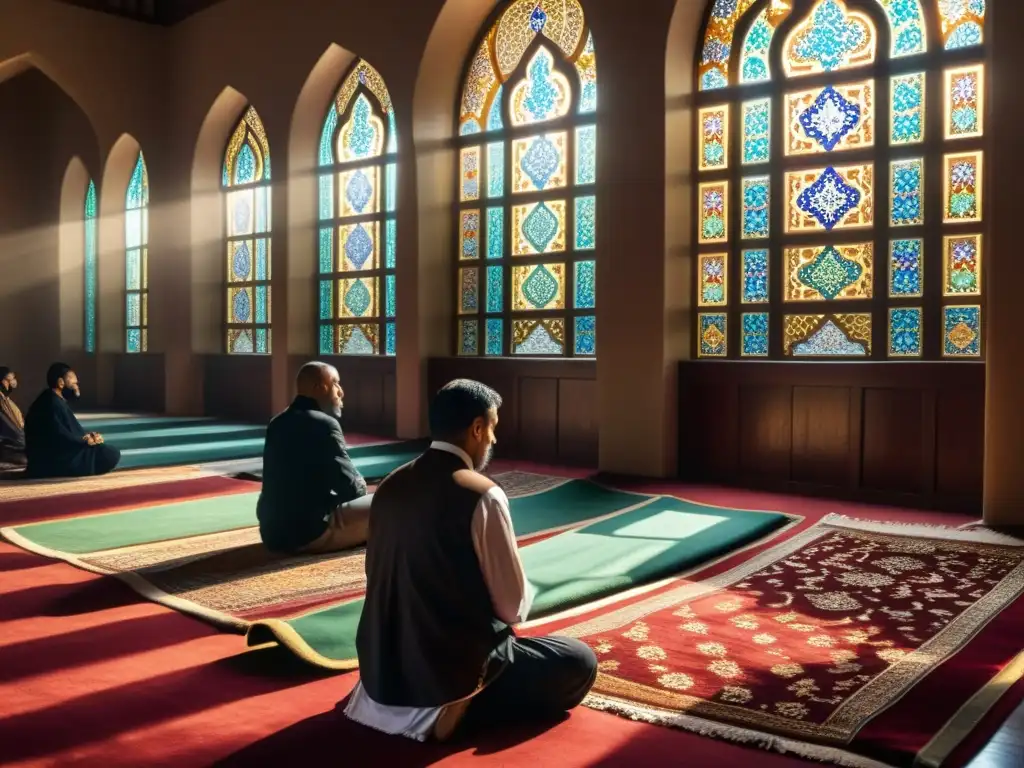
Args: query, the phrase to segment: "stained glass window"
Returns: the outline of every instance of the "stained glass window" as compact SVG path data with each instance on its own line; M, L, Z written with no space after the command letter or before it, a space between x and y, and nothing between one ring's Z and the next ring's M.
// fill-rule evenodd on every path
M345 75L324 119L318 158L319 232L318 244L319 350L321 354L364 355L395 354L396 278L397 142L396 119L390 95L379 72L364 60L357 60ZM463 181L462 196L474 200L480 197L480 155L463 155L461 171ZM479 222L463 232L463 247L478 249Z
M272 229L271 162L268 139L261 120L253 107L248 105L228 142L222 172L222 185L225 191L225 212L226 234L225 248L226 294L226 349L229 354L268 354L272 351L271 326L271 233Z
M692 354L700 358L940 359L981 357L984 302L984 139L988 106L984 42L985 0L711 0L696 72L695 141L693 321L696 331Z
M95 353L97 344L97 315L98 275L97 253L98 247L98 204L95 183L90 179L86 190L84 210L84 350L89 353Z
M131 353L148 352L148 233L149 229L148 214L149 194L148 173L143 155L140 151L128 184L125 207L125 237L126 253L125 276L125 300L126 352Z
M512 356L594 356L596 348L596 266L599 244L596 228L597 73L594 43L578 0L508 0L499 4L472 53L458 109L457 130L459 136L457 237L454 278L456 289L456 350L459 355ZM727 155L728 116L708 109L701 141L708 168L721 169Z

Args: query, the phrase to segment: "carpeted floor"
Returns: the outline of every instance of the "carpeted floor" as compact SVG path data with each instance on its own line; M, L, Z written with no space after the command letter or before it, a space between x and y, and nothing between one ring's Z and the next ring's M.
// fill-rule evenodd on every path
M749 768L809 765L802 761L584 709L549 727L519 729L502 734L467 735L449 744L426 746L384 737L346 721L334 708L358 679L355 674L325 675L276 650L240 653L236 638L139 598L121 583L25 553L0 542L0 737L4 764L119 766L158 765L286 765L302 754L303 763L336 764L342 754L347 765L412 765L595 766L684 764L698 768L740 765ZM701 502L746 509L777 509L815 522L831 511L860 518L954 525L970 522L968 518L717 489L661 484L634 486L629 490L676 493ZM996 710L988 719L998 723L1008 713ZM551 468L523 467L531 471L552 472ZM4 506L0 504L0 517L9 525ZM955 754L950 766L963 763Z

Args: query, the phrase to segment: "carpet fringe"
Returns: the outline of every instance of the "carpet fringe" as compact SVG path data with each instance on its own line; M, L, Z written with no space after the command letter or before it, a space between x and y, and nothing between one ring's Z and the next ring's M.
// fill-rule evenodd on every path
M989 530L966 529L962 526L957 528L919 523L903 523L857 519L838 514L830 514L821 519L822 524L831 525L870 532L931 538L1019 547L1024 547L1024 539L1019 538Z
M889 764L881 762L836 748L808 743L742 727L712 721L689 715L672 713L650 707L628 703L592 693L584 699L583 704L589 708L628 718L634 721L683 730L705 737L711 737L739 744L758 747L763 750L796 756L804 759L836 765L845 768L892 768Z

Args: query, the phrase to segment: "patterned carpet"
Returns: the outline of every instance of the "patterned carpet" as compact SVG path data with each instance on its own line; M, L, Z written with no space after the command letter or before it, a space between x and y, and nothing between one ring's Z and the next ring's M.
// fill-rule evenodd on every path
M993 621L1008 609L1020 612L1024 587L1024 542L990 533L889 525L832 517L724 573L633 602L559 631L583 639L599 654L600 674L589 705L637 719L772 748L846 766L911 765L919 751L926 764L939 764L998 699L1001 692L1024 673L1024 656L1009 660L1009 670L992 680L992 671L1007 666L1006 648L991 634ZM937 730L894 738L878 721L906 716L905 705L917 709L917 698L908 692L926 682L941 684L948 693L931 705L948 715ZM976 679L973 686L958 684L963 677ZM988 673L977 678L979 660ZM947 695L952 690L969 691L969 695Z

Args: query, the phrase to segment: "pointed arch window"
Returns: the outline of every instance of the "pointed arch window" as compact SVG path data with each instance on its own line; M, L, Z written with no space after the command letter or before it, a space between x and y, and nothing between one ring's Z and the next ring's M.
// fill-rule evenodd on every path
M515 0L501 4L486 26L467 66L457 117L459 164L457 186L457 256L455 260L457 354L464 355L593 356L596 350L595 269L598 256L595 217L596 198L597 74L594 42L578 0Z
M271 166L269 143L262 123L255 109L248 105L230 138L225 153L222 174L222 187L225 192L226 246L226 351L231 354L269 354L272 350L271 327L271 233L272 229Z
M982 186L986 90L983 37L985 0L716 0L711 3L697 72L696 201L695 351L698 357L897 359L954 359L982 357Z
M97 344L97 287L98 213L97 191L94 182L90 179L87 186L84 208L84 350L89 353L95 353Z
M393 104L380 74L364 60L357 60L348 71L325 116L318 156L319 236L318 241L318 343L320 353L350 355L395 354L396 277L397 137Z
M126 254L125 270L126 352L139 353L148 351L148 240L149 224L148 220L149 190L148 172L144 158L140 151L129 182L126 193L125 234Z

